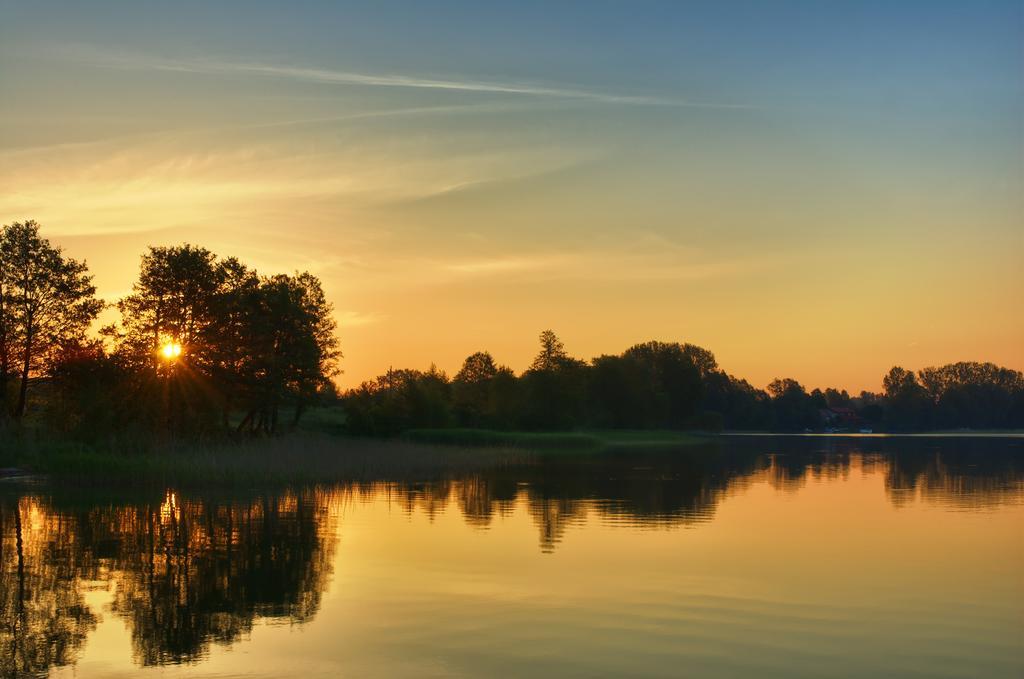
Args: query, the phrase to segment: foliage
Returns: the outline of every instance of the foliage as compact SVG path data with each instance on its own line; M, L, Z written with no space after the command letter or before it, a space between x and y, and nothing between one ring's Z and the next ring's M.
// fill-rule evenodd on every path
M1024 379L1020 372L989 363L959 362L913 372L896 366L882 379L883 393L852 395L834 388L808 390L793 378L778 378L762 390L721 370L712 351L689 343L650 341L587 361L571 356L553 330L540 333L538 355L519 376L484 350L469 355L453 379L432 365L428 371L394 369L339 396L330 378L337 374L340 355L331 307L318 279L309 273L263 276L234 258L222 258L198 246L151 247L144 256L132 292L117 304L121 322L103 328L100 339L88 337L88 328L102 308L86 265L68 257L39 234L39 225L30 221L2 227L0 238L0 418L43 420L50 430L75 440L100 443L223 437L227 434L271 435L297 426L310 405L341 402L345 411L326 429L384 437L414 430L460 427L461 431L702 430L847 431L866 428L898 432L937 429L1008 429L1024 427Z
M529 368L520 378L523 399L520 403L520 410L516 419L521 427L532 430L547 430L570 429L584 421L585 416L588 367L585 362L571 357L566 353L563 344L552 331L546 330L540 334L540 350Z
M444 427L453 424L451 404L451 385L446 375L433 366L426 372L411 370L393 370L350 391L345 398L348 429L354 433L373 435L392 435L417 427Z
M130 295L117 304L122 314L121 327L107 331L114 340L116 357L136 376L136 389L145 393L162 384L164 426L173 431L233 429L240 431L271 433L281 430L281 410L286 403L292 407L294 425L317 394L330 386L330 379L337 371L338 351L330 305L318 280L309 273L262 277L234 258L219 259L205 248L186 246L150 249L142 258L138 281ZM160 351L165 345L181 346L181 356L167 361ZM230 419L235 412L242 412L242 420L235 425Z
M488 352L476 352L465 359L462 367L452 382L452 404L455 418L460 425L470 427L487 427L508 428L514 425L514 421L510 418L510 414L516 410L520 394L515 376L512 370L506 366L498 365Z
M339 356L331 307L317 278L308 273L262 277L233 258L220 259L204 248L185 245L174 247L153 247L142 259L139 278L130 295L117 304L122 316L121 327L106 330L114 345L114 357L133 376L136 395L143 402L159 401L160 420L152 424L173 432L196 433L233 429L251 433L275 433L282 428L280 413L284 404L292 407L294 425L319 392L329 387ZM170 361L160 353L163 346L179 346L182 354ZM242 413L240 422L231 421L235 412Z
M619 355L601 355L586 363L569 355L560 339L550 330L540 334L540 350L528 369L518 376L486 352L470 354L452 382L436 371L394 370L343 395L348 431L355 434L390 435L415 430L416 440L511 445L532 431L654 430L843 431L871 430L900 432L936 429L1024 427L1024 383L1019 372L989 364L960 363L913 372L896 367L883 378L884 394L862 393L856 396L835 388L808 390L793 378L778 378L762 390L721 370L712 352L691 344L652 341L634 345ZM420 429L462 427L428 434Z
M338 351L332 309L317 278L309 273L263 277L233 258L220 259L207 249L189 245L149 248L131 293L117 304L121 320L101 330L102 339L88 338L87 330L102 308L85 264L69 258L39 235L39 226L31 221L2 227L0 243L0 420L9 414L21 420L28 410L29 385L34 393L33 419L43 418L50 429L83 441L156 434L173 437L221 436L229 432L272 434L297 424L308 406L335 395L332 378L337 372ZM291 422L282 422L286 410Z
M0 232L0 421L10 414L19 420L24 417L28 404L30 379L49 373L69 348L81 343L90 324L102 309L103 303L94 297L96 290L85 263L64 256L63 251L39 235L39 224L32 220L3 226ZM11 395L10 384L16 379L18 383L13 409L8 402Z

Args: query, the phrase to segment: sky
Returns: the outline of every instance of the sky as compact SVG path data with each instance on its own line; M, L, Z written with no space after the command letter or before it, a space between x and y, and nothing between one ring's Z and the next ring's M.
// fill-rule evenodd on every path
M648 340L691 342L711 349L724 369L761 387L776 377L793 377L807 386L879 390L882 375L894 364L913 369L960 360L985 360L1024 370L1024 3L1018 2L415 2L0 2L0 224L32 219L71 256L88 262L102 297L113 302L130 290L146 246L191 243L244 260L264 274L308 270L320 277L337 313L345 388L394 367L439 367L453 374L468 354L483 349L518 371L530 364L541 329L555 329L572 355L589 358Z

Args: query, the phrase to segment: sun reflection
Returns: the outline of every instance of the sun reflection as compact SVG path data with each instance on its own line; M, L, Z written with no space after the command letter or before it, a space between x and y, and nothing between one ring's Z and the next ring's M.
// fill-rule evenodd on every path
M168 490L165 494L165 498L160 507L159 512L162 525L178 518L178 506L176 494L172 491Z

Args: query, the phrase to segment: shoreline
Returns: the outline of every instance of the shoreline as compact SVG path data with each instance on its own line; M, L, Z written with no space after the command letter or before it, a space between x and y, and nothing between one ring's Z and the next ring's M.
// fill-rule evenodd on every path
M918 432L874 432L870 433L846 432L765 432L724 431L715 435L720 436L745 437L796 437L819 438L963 438L991 438L1024 439L1024 431L954 431Z

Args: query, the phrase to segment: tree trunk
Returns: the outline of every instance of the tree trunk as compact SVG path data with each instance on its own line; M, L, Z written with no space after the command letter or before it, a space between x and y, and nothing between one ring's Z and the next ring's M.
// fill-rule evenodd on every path
M255 410L250 410L239 424L237 428L237 433L242 434L245 430L245 429L253 420L255 416L256 412Z
M306 406L305 400L300 398L297 402L295 408L292 424L292 429L296 428L299 424L301 418L304 413Z
M7 395L9 380L9 372L10 368L8 350L5 337L0 337L0 424L9 416L10 412L8 406Z
M7 331L6 327L0 327L0 424L10 415L8 407L7 395L9 380L10 363L9 348L7 338ZM0 317L0 324L4 323L2 317Z
M26 333L21 376L21 380L18 399L15 411L15 418L20 421L26 411L28 383L31 363L32 331L31 325Z
M224 431L230 433L231 429L230 421L231 403L229 398L225 400L222 409L222 424Z
M0 281L0 424L11 415L7 402L10 368L11 370L10 355L11 349L9 339L11 331L7 309L8 303L6 292Z

